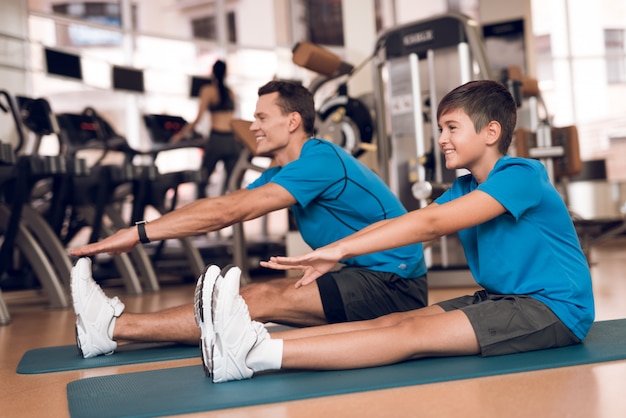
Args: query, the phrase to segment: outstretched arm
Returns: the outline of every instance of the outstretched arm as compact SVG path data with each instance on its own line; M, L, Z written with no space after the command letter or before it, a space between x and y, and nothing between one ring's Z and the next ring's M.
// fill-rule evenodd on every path
M218 230L236 223L254 219L276 210L286 208L296 203L292 195L284 188L274 183L269 183L256 189L251 190L243 189L223 196L198 200L146 224L146 235L153 241L191 236ZM98 242L71 249L70 254L76 256L87 256L101 253L118 254L130 251L139 241L137 228L133 226L121 230L110 236Z
M311 259L307 254L296 257L287 257L275 256L271 257L269 261L261 261L260 266L270 268L277 270L300 270L304 272L304 277L312 277L304 283L300 281L296 283L296 287L300 287L305 284L308 284L333 268L341 258L339 254L333 254L334 248L331 244L308 254L312 255L315 254L315 259ZM391 220L385 219L370 225L352 234L350 238L354 238L367 233L386 224ZM321 255L323 251L327 251L329 255ZM300 262L305 263L311 263L310 265L300 264Z
M482 191L474 191L467 195L442 205L434 204L424 208L410 212L398 218L377 223L370 227L309 253L294 257L273 257L267 262L262 262L262 266L281 270L298 269L303 271L303 277L296 283L297 287L308 284L333 268L340 260L366 254L403 246L419 242L424 242L483 223L505 212L505 208L496 200Z

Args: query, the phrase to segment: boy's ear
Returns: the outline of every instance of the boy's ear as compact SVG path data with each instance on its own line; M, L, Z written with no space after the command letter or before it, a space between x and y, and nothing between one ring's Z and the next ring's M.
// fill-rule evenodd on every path
M500 139L501 133L501 127L500 123L494 120L489 122L485 128L484 128L486 135L487 144L492 145L496 143Z

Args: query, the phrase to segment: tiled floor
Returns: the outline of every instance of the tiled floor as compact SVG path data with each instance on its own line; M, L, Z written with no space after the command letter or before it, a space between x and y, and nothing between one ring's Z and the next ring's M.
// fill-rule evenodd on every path
M282 418L295 417L456 417L460 416L488 418L515 417L559 418L567 417L602 418L623 417L626 410L626 361L613 362L464 380L344 395L226 410L192 415L201 416L239 418L244 417ZM25 351L37 347L74 344L73 314L71 310L48 310L44 299L33 292L5 292L13 322L0 328L0 417L69 417L65 389L68 382L81 378L127 372L199 364L199 359L194 359L34 375L20 375L15 373L16 366ZM591 254L598 320L626 318L626 241L617 241L593 250ZM164 285L162 290L156 294L122 297L130 310L152 311L192 301L193 284L181 285ZM446 288L432 288L430 296L433 302L475 290L471 288ZM108 294L119 292L122 288L106 288Z

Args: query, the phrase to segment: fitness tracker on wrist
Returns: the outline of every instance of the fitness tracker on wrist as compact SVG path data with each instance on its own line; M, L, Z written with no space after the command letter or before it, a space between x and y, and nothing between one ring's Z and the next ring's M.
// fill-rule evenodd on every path
M145 220L140 221L136 222L137 229L140 241L142 244L146 244L151 242L147 236L145 229L145 225L149 222Z

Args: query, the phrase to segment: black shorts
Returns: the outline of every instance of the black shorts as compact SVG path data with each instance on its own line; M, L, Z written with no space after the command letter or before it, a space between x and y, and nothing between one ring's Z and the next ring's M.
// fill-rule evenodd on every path
M344 267L337 271L329 272L317 279L318 286L325 315L328 323L333 323L371 319L395 312L414 310L427 306L428 300L428 292L427 279L425 275L417 278L405 279L393 273L381 272L355 267Z
M465 296L437 303L441 307L446 311L460 309L466 314L476 334L481 350L481 356L489 356L529 351L573 345L581 342L545 304L529 296L523 295L494 295L482 290L477 292L472 296Z

